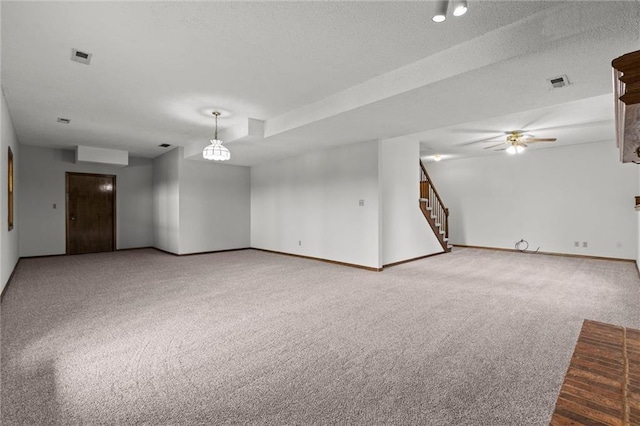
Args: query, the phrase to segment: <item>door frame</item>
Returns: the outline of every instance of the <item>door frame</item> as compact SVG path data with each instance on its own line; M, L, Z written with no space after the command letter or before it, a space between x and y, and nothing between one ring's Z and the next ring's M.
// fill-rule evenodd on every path
M65 172L65 249L66 255L70 255L69 244L69 180L71 175L106 177L113 179L113 205L112 218L113 216L112 225L112 244L111 251L116 251L116 227L117 197L116 186L117 176L115 175L91 173Z

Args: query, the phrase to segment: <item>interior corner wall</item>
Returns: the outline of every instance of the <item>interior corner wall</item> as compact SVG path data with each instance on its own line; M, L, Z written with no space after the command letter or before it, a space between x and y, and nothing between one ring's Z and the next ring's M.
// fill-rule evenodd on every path
M9 113L4 93L2 91L0 106L0 136L0 164L0 202L1 206L0 211L0 292L4 289L19 259L19 230L23 223L18 212L19 201L22 189L18 180L19 160L22 155ZM12 150L14 161L14 225L12 231L8 230L8 147Z
M384 265L411 259L444 251L420 209L418 201L420 195L419 182L420 178L419 167L420 154L418 141L406 139L380 140L380 176L382 208L382 261Z
M377 268L381 267L379 230L378 141L360 143L329 149L252 167L251 172L251 247Z
M639 187L637 165L620 163L619 154L613 141L604 142L531 150L517 156L499 155L428 163L427 169L445 203L450 209L450 237L453 244L513 249L520 238L528 241L530 251L538 248L543 252L597 256L636 260L638 247L638 220L632 204Z
M153 159L153 179L152 183L153 199L152 219L153 227L153 246L161 250L176 254L179 254L180 237L179 230L179 181L180 149L176 148Z
M75 151L21 145L18 180L20 187L20 202L18 212L20 220L20 257L66 254L66 172L106 174L116 176L116 248L120 249L152 246L153 238L151 217L152 213L152 165L151 160L131 157L129 166L124 168L105 165L89 164L75 164Z
M244 248L250 247L250 225L251 217L250 184L250 168L246 167L184 159L181 155L179 174L179 253L184 254Z

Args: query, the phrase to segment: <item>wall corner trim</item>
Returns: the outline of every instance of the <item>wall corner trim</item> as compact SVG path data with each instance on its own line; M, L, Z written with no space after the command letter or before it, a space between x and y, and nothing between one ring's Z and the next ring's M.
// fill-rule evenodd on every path
M290 256L317 261L355 268L362 269L375 272L381 272L384 268L378 268L361 265L350 263L337 261L316 257L302 255L283 252L265 249L257 248L252 248L250 249L262 251L275 254Z
M599 256L562 253L552 252L547 252L539 251L534 253L532 252L526 252L526 253L516 249L493 247L480 246L466 245L454 244L453 247L468 248L481 249L499 251L515 252L519 252L525 254L533 254L568 257L585 259L604 260L613 261L632 262L636 263L636 259L619 258Z
M383 265L383 268L386 268L396 266L407 263L427 258L444 254L449 253L445 251L441 251L441 252L434 253L417 257L400 261L395 262L388 264Z
M20 257L14 266L14 267L12 272L4 286L1 293L0 294L0 304L3 300L6 292L9 287L10 283L11 283L17 269L21 259Z

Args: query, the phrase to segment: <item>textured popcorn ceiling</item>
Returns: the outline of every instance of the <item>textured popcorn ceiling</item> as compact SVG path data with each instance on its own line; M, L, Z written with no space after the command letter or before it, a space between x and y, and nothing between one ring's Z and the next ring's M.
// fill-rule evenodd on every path
M335 145L383 138L410 137L421 141L424 155L437 152L447 156L470 156L499 153L484 149L480 140L502 135L504 131L525 128L540 137L559 137L556 146L614 138L610 60L639 47L640 2L470 1L467 15L437 24L430 21L435 2L65 2L23 3L2 1L2 85L19 141L23 144L71 148L82 145L128 150L132 155L153 157L166 151L161 142L185 147L185 156L196 158L213 134L212 109L224 111L219 123L221 135L232 152L231 164L252 165ZM545 79L566 73L572 85L552 92ZM89 66L70 61L72 47L94 54ZM72 119L68 126L56 122L58 116Z

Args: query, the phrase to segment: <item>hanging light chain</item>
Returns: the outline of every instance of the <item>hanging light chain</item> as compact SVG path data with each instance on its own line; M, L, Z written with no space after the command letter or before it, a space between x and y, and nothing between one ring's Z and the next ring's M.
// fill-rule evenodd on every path
M215 110L212 114L214 115L215 119L215 128L214 139L217 140L218 140L218 117L220 114L220 112L216 111Z

